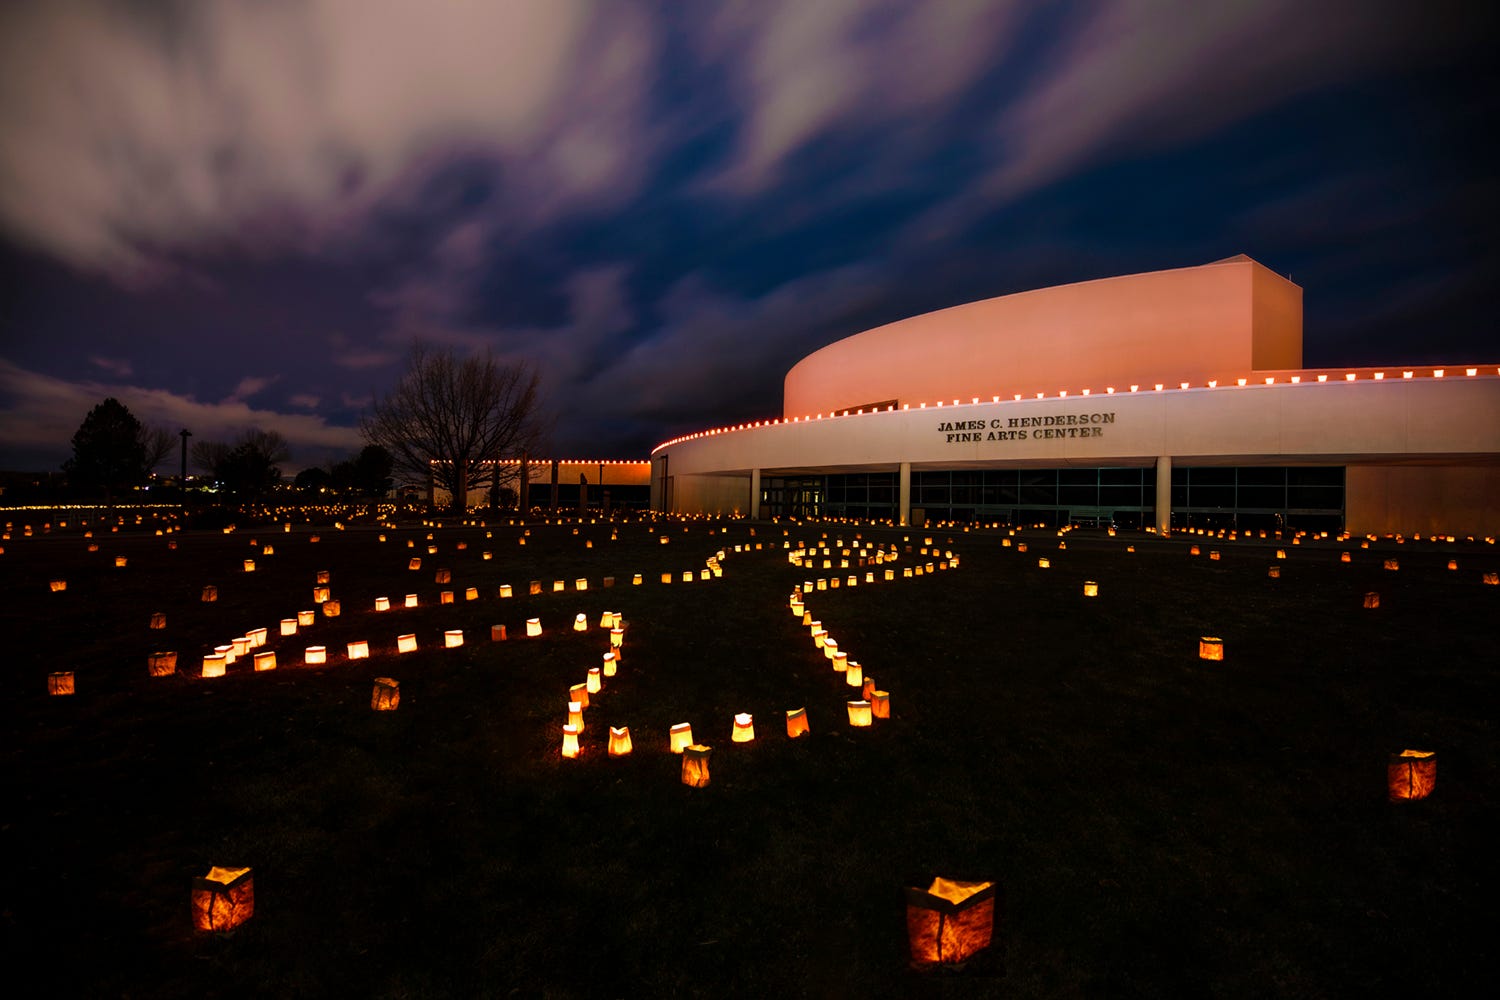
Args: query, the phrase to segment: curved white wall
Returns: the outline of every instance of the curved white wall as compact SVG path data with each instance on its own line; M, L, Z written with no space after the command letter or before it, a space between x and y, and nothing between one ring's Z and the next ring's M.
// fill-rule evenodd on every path
M1458 468L1500 467L1500 375L1433 377L1343 381L1237 385L909 409L777 424L704 436L660 447L655 454L656 471L673 477L673 510L749 513L751 469L764 475L894 469L907 462L914 468L1108 466L1149 464L1161 455L1185 465L1337 464L1355 466L1419 465ZM1500 497L1491 496L1477 513L1469 510L1462 525L1446 524L1443 531L1500 532ZM1349 504L1352 530L1387 530L1379 525L1355 525L1354 511L1375 511L1374 501L1352 492L1361 481L1351 477ZM1411 503L1394 496L1380 509L1410 514ZM1431 468L1417 470L1407 485L1439 474Z

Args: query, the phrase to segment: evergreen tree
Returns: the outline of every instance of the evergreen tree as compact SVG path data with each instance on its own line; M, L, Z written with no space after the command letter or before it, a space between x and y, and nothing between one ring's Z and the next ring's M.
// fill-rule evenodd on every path
M84 419L72 439L73 457L63 465L73 485L88 491L101 491L106 499L112 502L115 491L137 485L145 481L150 471L148 463L147 430L122 403L111 396L94 407Z

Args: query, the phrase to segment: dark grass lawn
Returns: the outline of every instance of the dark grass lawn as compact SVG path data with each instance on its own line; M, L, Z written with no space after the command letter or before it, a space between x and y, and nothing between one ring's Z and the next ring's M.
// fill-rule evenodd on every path
M405 523L382 544L370 523L153 535L151 522L84 540L79 522L42 534L43 515L17 513L0 564L4 627L0 930L13 974L56 996L1213 996L1480 995L1495 973L1487 923L1495 824L1498 588L1480 584L1500 554L1487 544L1228 541L1082 532L1023 531L1024 555L993 533L710 522L559 525L494 523ZM846 724L846 687L785 603L801 580L865 573L791 567L781 543L827 539L935 547L959 554L961 567L901 580L901 569L941 558L901 552L896 581L807 594L807 607L891 697L893 717L861 731ZM936 875L997 882L999 924L992 952L957 975L908 972L902 889ZM231 937L190 931L188 882L214 864L254 867L257 915ZM589 711L580 760L559 757L566 693L606 651L600 612L619 609L630 625L621 669ZM1384 799L1386 757L1408 746L1439 751L1438 789L1428 801L1395 806ZM257 675L242 660L217 681L196 677L203 652L256 626L268 626L281 668ZM709 788L682 787L665 732L683 720L714 750ZM282 639L276 623L311 607L315 572L327 569L344 614ZM401 682L399 711L369 710L375 676ZM608 725L629 725L636 753L612 760L603 751ZM148 678L148 653L177 650L179 675ZM76 696L47 697L47 673L75 669ZM789 742L783 712L804 705L813 733ZM723 579L680 582L725 547ZM757 741L729 742L734 713L754 713ZM412 592L422 607L373 613L374 598ZM1197 638L1223 637L1224 663L1197 660ZM299 666L309 643L329 646L327 667ZM344 658L349 638L369 639L370 660ZM1288 550L1280 580L1266 578L1278 543ZM397 656L396 635L416 633L420 651ZM462 648L440 648L447 628L464 629ZM166 612L167 630L148 630L151 612ZM545 635L520 637L536 615Z

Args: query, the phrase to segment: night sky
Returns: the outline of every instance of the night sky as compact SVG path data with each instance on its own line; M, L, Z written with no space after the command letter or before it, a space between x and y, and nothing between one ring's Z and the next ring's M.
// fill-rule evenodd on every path
M679 432L779 415L783 374L802 356L843 336L921 312L1025 289L1250 255L1303 287L1307 365L1500 362L1495 60L1492 4L1364 0L1157 0L1075 3L825 0L678 3L365 0L195 2L11 0L0 5L0 469L56 469L87 409L113 394L145 422L192 429L198 440L228 440L245 427L280 431L293 445L288 472L356 452L361 407L393 384L413 337L538 365L555 456L643 459L654 444Z

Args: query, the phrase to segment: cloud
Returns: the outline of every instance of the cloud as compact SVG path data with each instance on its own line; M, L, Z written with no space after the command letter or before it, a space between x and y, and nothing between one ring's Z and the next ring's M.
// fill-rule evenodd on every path
M289 396L287 402L291 405L306 409L316 409L319 405L322 399L318 395L303 393L299 393Z
M224 403L238 403L258 394L275 382L279 380L279 376L264 377L248 376L241 379L230 393L224 399Z
M130 361L123 359L115 359L97 355L91 355L88 360L93 365L118 378L129 378L133 373L133 367Z
M890 130L892 121L910 122L944 117L946 103L1002 58L1025 5L1002 5L984 0L947 0L937 3L872 3L867 0L780 0L774 3L758 1L725 4L701 36L706 58L728 60L732 85L743 107L738 139L731 158L711 180L711 186L743 195L781 181L789 158L822 135L843 128Z
M124 403L142 424L189 428L197 439L228 441L247 428L281 433L292 446L294 463L357 450L362 441L356 428L329 425L321 418L306 414L290 414L254 408L242 400L229 399L216 403L206 403L167 391L124 384L89 381L69 381L29 371L0 358L0 448L46 456L57 466L67 457L67 445L84 416L103 399L112 396Z
M1479 14L1444 7L1441 13L1420 10L1397 0L1335 0L1311 6L1291 0L1250 3L1199 3L1192 0L1126 0L1067 8L1053 40L1037 35L1036 66L999 108L988 130L980 130L987 168L948 199L934 204L912 221L899 241L905 245L949 241L979 219L1040 189L1090 169L1196 142L1308 92L1356 81L1395 66L1416 67L1464 47Z
M458 0L314 0L292 4L231 0L143 7L106 0L82 0L71 4L5 4L0 21L0 223L14 237L76 265L131 282L159 277L180 252L200 249L301 247L357 236L375 207L411 198L430 169L459 150L493 158L507 181L503 199L520 220L550 218L578 204L609 203L629 191L645 157L639 139L654 38L652 24L625 4L605 11L586 0L510 0L500 4Z
M782 378L794 362L835 335L857 332L847 328L848 317L874 297L884 274L866 264L805 276L748 299L716 289L702 273L691 274L677 283L660 302L662 322L654 335L617 355L605 358L596 374L580 386L573 400L575 411L594 414L593 424L616 424L662 434L662 428L698 429L732 420L779 416ZM587 449L591 441L581 424L567 412L560 414L558 436L564 449Z

